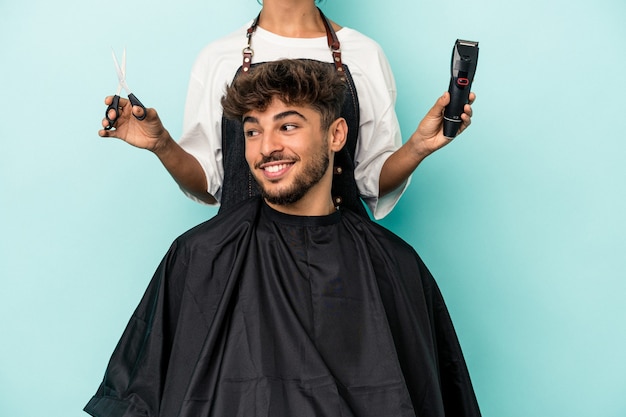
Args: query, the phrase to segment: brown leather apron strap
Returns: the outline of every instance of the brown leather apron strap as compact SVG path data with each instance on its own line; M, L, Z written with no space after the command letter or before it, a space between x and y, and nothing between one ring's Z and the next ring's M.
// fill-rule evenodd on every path
M343 74L343 67L342 63L341 54L340 43L330 21L326 17L318 7L319 12L324 24L326 29L327 41L333 57L333 62L337 71Z
M259 18L260 16L260 12L254 20L252 24L247 30L246 34L247 40L247 46L242 50L243 56L242 70L244 74L249 72L252 59L254 52L251 46L252 36L258 25Z
M340 43L334 30L330 22L318 7L318 10L325 27L328 45L333 57L333 62L337 71L343 75L344 71L342 63L341 54ZM247 40L247 46L242 50L243 55L242 70L244 74L249 72L254 52L251 46L252 42L252 36L256 29L257 28L260 15L260 13L254 20L251 26L247 30L246 34Z

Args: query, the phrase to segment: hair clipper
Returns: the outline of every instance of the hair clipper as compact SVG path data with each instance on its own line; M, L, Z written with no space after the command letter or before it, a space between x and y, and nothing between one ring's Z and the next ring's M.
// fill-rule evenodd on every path
M457 134L462 121L461 116L463 112L464 105L469 102L469 95L477 64L479 48L478 47L478 42L469 41L457 39L452 53L451 64L451 75L449 87L450 102L444 111L444 136L450 139L454 138Z

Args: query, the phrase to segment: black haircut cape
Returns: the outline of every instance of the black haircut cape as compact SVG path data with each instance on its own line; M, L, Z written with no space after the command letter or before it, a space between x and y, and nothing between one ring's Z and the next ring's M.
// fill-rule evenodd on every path
M422 260L408 244L384 228L347 210L320 217L289 216L273 210L259 198L254 198L188 231L175 241L163 259L113 353L99 389L84 409L95 417L237 417L334 417L345 416L374 417L406 417L480 416L479 410L461 349L441 293Z

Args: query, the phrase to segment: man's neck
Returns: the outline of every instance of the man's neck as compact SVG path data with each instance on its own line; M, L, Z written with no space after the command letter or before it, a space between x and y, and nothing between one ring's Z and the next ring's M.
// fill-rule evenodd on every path
M295 203L288 205L279 205L271 203L265 200L265 203L273 209L284 214L296 216L306 216L310 217L315 216L326 216L334 213L337 209L332 202L332 200L319 202L314 202L318 204L312 205L307 204L301 200Z
M325 28L321 17L313 0L264 0L264 2L259 21L259 26L268 31L281 36L296 38L313 38L325 35Z

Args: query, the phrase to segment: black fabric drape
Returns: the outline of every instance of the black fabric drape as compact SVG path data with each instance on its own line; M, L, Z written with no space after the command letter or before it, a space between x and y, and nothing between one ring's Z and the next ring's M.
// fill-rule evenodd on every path
M178 238L164 257L112 356L102 383L84 410L96 417L164 416L171 417L287 417L476 416L480 414L458 340L439 289L421 259L410 246L384 228L347 210L321 217L294 217L275 212L256 197L202 224Z

